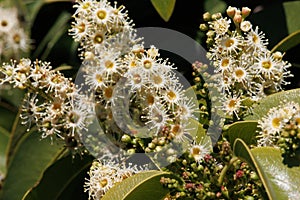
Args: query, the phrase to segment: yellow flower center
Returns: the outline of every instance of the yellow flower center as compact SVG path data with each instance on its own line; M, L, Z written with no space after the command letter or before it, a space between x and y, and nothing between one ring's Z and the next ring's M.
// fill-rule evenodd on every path
M110 99L112 97L113 91L112 87L108 87L104 89L104 96L108 99Z
M95 76L97 82L100 83L104 82L103 81L103 77L99 74L96 74L96 78Z
M8 24L9 23L5 20L4 20L2 21L1 22L1 26L6 27Z
M142 80L140 75L138 74L134 74L133 79L134 83L137 84L141 83Z
M162 76L157 75L155 76L154 74L153 79L154 83L156 84L160 84L164 81L163 80L161 77Z
M201 153L201 149L197 147L193 147L192 150L192 155L199 155Z
M176 99L177 96L175 95L177 94L172 91L170 91L167 93L167 98L168 96L169 100L171 100L171 101Z
M262 63L262 67L266 69L270 69L272 66L271 62L269 61L263 61Z
M175 134L176 136L180 131L180 126L181 125L177 124L173 126L172 127L171 132Z
M144 68L149 69L152 67L152 62L150 60L146 60L143 62Z
M225 46L228 48L232 46L235 42L234 39L230 38L225 41Z
M241 78L243 78L245 73L244 72L242 69L237 69L235 72L236 77Z
M114 63L109 60L108 59L105 63L105 67L108 69L112 69L114 65Z
M99 10L97 13L97 17L102 20L106 18L107 14L105 10Z
M81 23L81 24L77 26L77 27L79 33L83 33L85 30L86 25L83 23Z
M14 42L18 44L20 43L21 39L20 35L19 34L15 34L13 37Z
M108 180L106 179L102 179L100 182L101 187L104 187L108 184Z
M222 59L221 63L221 67L225 68L228 67L229 63L229 59L227 58L223 58L225 59Z
M273 119L272 120L272 126L276 128L279 128L281 120L280 118L275 118Z
M94 41L93 39L94 43L99 44L101 44L103 41L103 36L99 34L98 34L94 37Z
M237 100L232 99L232 100L229 101L228 106L230 108L234 108L237 104Z
M252 41L256 44L259 43L259 38L255 33L252 37Z

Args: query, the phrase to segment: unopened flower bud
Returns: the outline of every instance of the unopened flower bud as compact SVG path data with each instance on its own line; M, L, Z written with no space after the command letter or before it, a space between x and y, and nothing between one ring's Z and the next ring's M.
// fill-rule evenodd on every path
M213 19L211 20L216 20L222 18L222 14L220 13L216 13L214 14L213 14L211 18Z
M208 30L208 26L205 24L200 24L200 26L199 27L201 31L207 31Z
M210 21L211 20L211 16L209 12L207 12L203 14L203 20L206 21Z
M275 53L274 51L273 58L277 60L282 60L283 56L283 54L281 52L277 51Z
M241 13L243 18L245 18L250 14L251 10L251 9L247 7L243 7L242 9L242 13Z
M231 18L233 18L234 17L236 12L236 8L234 7L229 6L227 10L226 9L227 15Z
M238 24L242 22L242 15L238 14L235 14L234 18L233 19L234 23L237 23Z

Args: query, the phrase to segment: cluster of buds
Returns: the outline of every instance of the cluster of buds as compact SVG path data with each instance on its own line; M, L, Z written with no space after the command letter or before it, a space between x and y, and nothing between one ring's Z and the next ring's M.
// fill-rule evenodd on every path
M266 115L262 119L258 121L258 126L260 130L257 136L258 140L258 146L272 146L281 148L283 158L290 159L294 158L299 160L300 144L300 104L293 102L285 102L284 105L280 105L276 107L271 108Z
M29 59L21 59L20 62L14 61L10 63L4 63L0 68L0 75L4 76L0 80L0 84L9 83L18 88L26 90L27 92L22 109L23 113L21 115L24 124L28 124L29 128L34 123L42 134L42 138L50 137L52 139L58 137L64 139L67 147L78 148L78 144L80 147L80 141L79 137L82 130L86 129L90 109L85 102L84 96L79 94L77 89L70 79L64 77L59 71L53 70L49 63L36 60L33 62Z
M219 141L215 147L215 152L206 153L199 163L191 153L185 153L182 157L178 158L176 162L166 168L167 170L172 172L177 175L180 175L178 179L162 177L160 181L165 187L169 188L170 194L165 198L166 200L177 199L260 199L264 196L262 185L256 173L245 163L233 156L229 142L224 139Z
M17 8L8 8L0 7L0 59L8 60L11 58L15 58L19 59L21 54L27 52L29 49L29 45L30 41L24 29L22 28L21 23L18 17L18 15Z
M281 90L281 86L289 83L283 79L292 76L288 68L292 65L283 60L283 54L279 52L272 52L267 49L268 42L263 33L259 31L258 27L253 27L250 21L246 21L246 17L250 14L250 9L246 8L238 9L230 6L227 10L228 17L223 17L220 13L211 15L208 13L204 13L204 19L206 23L200 25L200 29L206 32L207 38L207 44L209 48L207 55L215 69L215 74L211 76L212 86L215 86L223 96L219 100L223 102L221 107L229 119L240 119L248 112L248 108L254 103L269 94L277 92Z

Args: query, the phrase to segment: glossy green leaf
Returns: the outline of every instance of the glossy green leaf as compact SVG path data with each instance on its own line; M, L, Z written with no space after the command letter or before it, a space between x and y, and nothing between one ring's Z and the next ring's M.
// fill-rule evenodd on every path
M272 190L276 199L298 199L300 196L300 187L299 189L300 181L300 167L292 167L290 168L283 164L282 160L281 151L278 149L270 147L263 147L259 148L251 149L251 152L259 164L260 167L264 172L266 176L270 183L269 188L272 188Z
M142 172L134 175L117 184L106 193L102 199L103 200L113 200L111 199L120 200L134 200L141 199L145 200L162 199L168 194L169 190L163 187L160 181L160 177L171 177L173 176L169 173L161 171L148 171L146 172Z
M204 7L205 11L212 13L210 14L219 13L217 12L223 13L225 10L227 6L227 5L224 1L220 0L208 0L204 1Z
M7 106L13 107L11 106L19 107L22 102L24 97L25 91L17 88L14 88L10 85L6 85L6 86L0 89L0 102L3 98L3 100L10 104ZM18 110L16 109L15 109L16 111Z
M272 48L271 52L279 51L284 52L285 52L294 47L300 44L300 30L294 32L280 41L277 45Z
M254 106L253 110L253 114L246 117L247 120L258 120L260 119L267 114L268 111L273 107L292 101L300 104L300 89L292 89L294 90L289 90L276 93L268 96L259 101L259 104Z
M289 33L292 33L296 31L300 30L299 9L300 11L300 1L287 1L289 2L284 2L283 4L285 15L286 25Z
M20 200L28 189L32 187L40 178L44 170L54 162L63 151L63 147L61 143L56 141L51 144L50 138L41 140L41 135L36 132L27 132L22 138L18 144L15 148L16 149L14 154L11 158L11 161L7 169L7 175L3 185L2 192L0 199L15 200Z
M154 7L163 20L167 22L170 18L173 12L175 6L176 0L151 0L151 2Z
M272 147L261 147L255 148L250 150L245 143L241 139L237 139L234 145L234 153L239 157L247 161L258 172L259 176L262 181L268 195L270 199L297 199L300 195L300 187L299 189L300 181L300 167L294 167L290 168L283 164L280 150Z
M226 132L225 130L224 134L228 139L231 144L233 144L235 140L235 139L239 138L243 140L247 145L253 144L255 140L255 138L257 127L257 121L253 121L255 120L251 121L244 121L236 122L228 126Z
M0 100L0 126L10 131L13 125L13 122L16 116L17 108L15 111L15 107L11 107L11 105L6 103L7 102L2 101L2 103ZM6 108L2 107L5 106Z
M10 133L4 128L0 126L0 174L5 174L6 172L6 150L9 139L9 137Z
M94 158L94 157L87 155L82 156L84 157L78 157L72 158L72 154L57 161L48 168L43 174L37 185L30 189L27 193L23 198L25 200L37 200L41 199L45 200L64 199L84 199L83 186L87 172Z

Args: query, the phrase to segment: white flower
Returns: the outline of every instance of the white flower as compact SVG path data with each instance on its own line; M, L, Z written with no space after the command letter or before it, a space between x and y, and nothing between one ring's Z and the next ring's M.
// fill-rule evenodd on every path
M228 20L226 19L228 18L220 18L220 19L210 22L209 23L210 28L211 28L215 31L216 35L217 38L221 36L222 36L227 33L230 26L230 22L232 21Z
M251 30L252 28L252 24L248 21L243 21L242 23L241 21L240 28L241 30L245 32L247 32Z
M190 152L189 150L190 155L192 155L195 160L199 165L204 158L204 156L211 153L212 149L209 142L207 140L207 142L203 144L201 140L199 143L197 143L194 141L190 148Z

